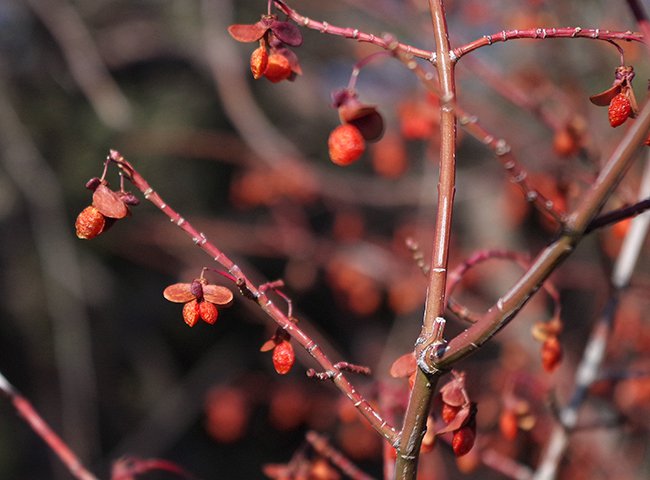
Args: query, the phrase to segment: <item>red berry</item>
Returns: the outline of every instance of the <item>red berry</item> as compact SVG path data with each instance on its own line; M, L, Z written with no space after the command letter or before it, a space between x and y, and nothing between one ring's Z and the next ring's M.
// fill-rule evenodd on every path
M291 344L288 340L283 340L274 348L272 360L275 369L278 374L287 374L292 367L295 361L295 355L294 350Z
M200 317L200 310L199 303L195 300L193 300L188 302L184 305L182 314L185 322L188 326L193 327L197 322Z
M458 457L462 456L468 453L472 448L474 444L476 434L475 429L468 425L467 425L454 432L452 440L452 446L455 456Z
M208 301L199 302L199 310L200 316L202 320L209 324L213 324L216 322L218 315L218 311L215 305Z
M106 219L102 213L93 206L88 206L79 214L75 222L76 234L79 239L90 239L94 238L100 234L105 230L106 223Z
M562 347L557 337L558 336L550 336L543 342L541 353L542 367L548 372L552 372L559 364L562 358Z
M250 66L254 79L258 79L262 77L268 65L268 61L269 57L265 46L260 45L259 47L252 52L250 60Z
M273 53L268 58L267 65L263 75L273 83L277 83L290 77L292 72L290 62L283 54Z
M608 109L610 126L617 127L624 123L627 118L632 114L632 107L629 98L623 91L614 97L611 101Z
M363 153L365 149L365 141L361 133L358 128L350 124L345 124L339 126L332 131L329 137L328 144L330 157L333 163L342 166L346 166L356 161Z
M447 424L451 423L457 415L460 410L461 410L461 406L454 406L444 403L443 404L442 411L441 413L443 421Z

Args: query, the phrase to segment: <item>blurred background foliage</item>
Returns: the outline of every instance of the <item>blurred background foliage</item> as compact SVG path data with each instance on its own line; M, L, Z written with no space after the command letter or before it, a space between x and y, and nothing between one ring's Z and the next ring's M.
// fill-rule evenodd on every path
M371 366L381 384L359 379L360 389L373 400L387 390L403 402L405 382L388 379L389 364L411 348L420 326L425 282L403 241L410 235L427 251L431 239L436 188L436 106L405 68L393 60L375 61L362 71L357 85L363 102L377 105L386 122L386 135L354 166L342 170L327 159L327 135L339 122L329 94L345 86L354 63L377 48L303 29L305 44L296 50L304 73L294 81L275 84L251 78L247 61L254 44L238 44L226 34L229 23L254 23L266 9L266 2L219 0L2 0L0 10L0 370L37 408L97 475L107 479L112 462L123 455L168 458L202 478L263 478L263 464L288 461L302 444L306 429L317 429L373 475L381 476L381 441L352 414L332 386L305 379L304 368L313 366L305 354L287 378L274 373L269 354L257 351L274 329L256 306L238 296L213 327L202 324L190 330L182 321L180 305L166 303L161 294L167 284L194 279L210 261L146 201L95 241L85 242L74 237L74 217L92 200L84 182L100 174L109 147L120 151L167 201L259 282L283 277L298 318L334 358ZM608 126L606 110L589 105L588 96L609 87L619 60L617 51L604 42L580 40L517 40L482 49L458 66L459 102L496 136L505 138L542 192L570 209L622 134ZM533 465L552 421L544 406L550 390L564 399L589 328L602 305L607 285L607 267L620 245L620 235L611 228L589 238L553 278L562 298L566 359L553 377L540 371L538 343L529 335L532 323L550 318L552 303L541 293L497 339L462 365L479 409L479 435L503 454ZM461 132L452 267L477 249L509 248L533 255L554 236L555 226L530 209L487 148ZM446 1L453 45L508 29L563 25L634 31L634 21L623 6L607 1L495 1ZM645 412L628 419L624 432L601 430L572 450L562 478L615 478L647 473L648 384L603 393L603 410ZM433 48L426 2L413 0L304 1L288 3L308 17L377 34L387 32L420 48ZM43 444L4 401L0 403L0 479L70 478ZM624 304L625 318L635 318L636 334L624 331L613 356L616 366L648 364L648 258L644 259ZM516 279L519 268L496 260L472 270L458 295L472 308L485 308ZM498 436L498 417L508 378L514 379L539 421L514 444ZM460 475L447 446L441 445L423 461L426 479L446 465L448 479ZM642 98L649 67L638 44L623 44L627 62L637 68L636 95ZM621 206L634 198L641 164L637 164L609 206ZM518 109L496 91L513 86L524 92L535 108ZM479 478L501 478L485 467L461 466ZM558 144L568 125L579 125L568 149ZM459 332L464 324L452 321L450 332ZM108 180L117 188L119 180L113 171ZM208 274L212 282L224 283L218 275ZM172 478L152 473L145 478Z

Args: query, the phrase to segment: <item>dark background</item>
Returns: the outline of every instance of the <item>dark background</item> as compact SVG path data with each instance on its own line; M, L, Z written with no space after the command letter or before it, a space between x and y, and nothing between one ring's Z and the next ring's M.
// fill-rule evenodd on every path
M431 241L436 189L436 142L402 139L400 109L406 101L427 102L417 80L394 60L375 61L363 70L357 84L362 101L377 105L386 122L386 136L407 149L405 172L387 178L373 162L374 150L347 170L332 165L327 158L327 136L339 121L330 103L330 92L345 86L354 63L377 48L307 30L298 53L304 74L292 82L253 81L247 63L254 44L238 44L226 34L230 22L253 23L267 10L264 1L97 0L76 2L3 0L0 11L0 372L20 390L99 478L109 478L112 462L123 455L169 459L201 478L260 479L263 464L287 462L303 442L306 429L319 429L373 476L381 476L380 442L362 423L348 417L333 386L305 379L304 368L316 366L302 352L291 374L280 378L273 370L270 354L257 351L275 330L259 308L238 295L213 328L203 323L190 330L182 321L181 306L164 301L161 291L170 283L192 281L211 261L147 201L94 241L74 237L74 217L92 200L84 182L100 173L109 147L120 151L165 199L258 282L284 277L297 317L333 358L371 366L382 386L352 377L370 399L387 389L403 401L405 382L388 379L390 363L411 348L421 320L425 282L404 245L405 236L413 236L427 253ZM604 41L560 40L515 40L479 50L475 57L522 90L561 126L579 116L587 125L582 152L563 157L553 150L554 131L536 115L512 105L486 84L473 63L462 61L458 69L460 103L494 133L507 139L516 155L550 196L559 184L574 204L622 133L608 126L606 109L592 106L587 97L610 86L619 53ZM607 268L621 241L609 229L587 239L553 279L562 294L565 359L557 374L542 373L538 345L529 335L532 323L550 318L551 302L541 293L509 328L460 367L468 372L469 389L479 404L479 436L503 453L534 466L553 420L545 406L549 391L566 400L589 328L605 301ZM527 208L489 149L461 133L451 267L479 248L510 248L533 255L553 238L556 229ZM552 26L636 30L623 1L498 1L446 1L453 45L507 29ZM570 453L563 478L610 478L618 457L625 454L629 464L616 478L646 478L647 405L624 401L612 390L590 412L636 411L620 429L598 429ZM289 2L308 17L377 34L387 32L420 48L434 48L425 1ZM15 413L9 401L0 400L0 479L70 478L43 443ZM624 305L638 329L617 344L614 366L648 363L641 338L648 337L648 258L644 258ZM539 421L512 446L499 437L496 423L507 376L522 379L523 395L533 406ZM473 272L462 298L473 308L487 308L516 278L518 267L490 261ZM442 442L425 463L443 479L460 476L448 447ZM624 44L627 62L636 65L636 96L642 100L649 68L640 45ZM643 162L638 162L609 207L618 207L633 198ZM480 466L475 478L503 478ZM210 419L219 410L241 422ZM114 170L107 176L115 189L120 183ZM452 321L448 332L459 332L464 324ZM212 282L227 284L218 274L207 273ZM158 472L142 478L175 478Z

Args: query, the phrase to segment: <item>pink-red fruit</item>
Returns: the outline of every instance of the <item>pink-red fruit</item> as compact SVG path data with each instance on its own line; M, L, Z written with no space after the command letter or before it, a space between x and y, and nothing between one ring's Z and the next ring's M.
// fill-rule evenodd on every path
M76 234L79 239L93 239L104 231L106 224L106 219L102 213L97 210L94 206L88 206L77 217L75 224Z
M341 166L347 166L359 159L365 150L365 141L360 131L354 126L350 124L345 124L337 127L332 131L329 137L328 143L330 159L334 163Z
M202 320L209 324L213 324L216 322L218 315L218 311L216 307L213 303L207 301L203 301L199 303L199 308L200 316Z
M267 69L269 56L268 55L266 47L261 45L252 52L250 60L250 66L254 79L258 79L262 77Z
M474 444L476 434L475 429L470 426L465 426L454 432L452 439L452 448L456 457L462 456L468 453L472 448Z
M185 322L188 326L193 327L197 322L200 317L200 309L199 304L196 300L192 300L188 302L183 306L182 316Z
M632 114L632 108L631 103L627 95L623 91L612 98L608 110L610 126L617 127L624 123L628 117Z
M292 72L290 62L283 54L274 53L267 57L268 59L266 68L263 74L267 79L273 83L277 83L287 79L290 77Z
M288 340L284 340L275 346L272 359L274 367L277 373L283 375L288 373L292 367L295 361L295 355L294 350L291 344Z

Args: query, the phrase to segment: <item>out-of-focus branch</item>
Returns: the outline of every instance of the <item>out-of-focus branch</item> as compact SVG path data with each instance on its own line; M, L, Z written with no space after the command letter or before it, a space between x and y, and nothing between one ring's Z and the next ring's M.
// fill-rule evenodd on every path
M629 7L645 39L650 38L650 21L644 8L642 4L637 0L627 0L628 7ZM646 40L646 51L650 52L650 45Z
M29 401L16 390L4 376L0 372L0 392L4 394L12 403L19 414L29 425L32 429L51 449L65 465L74 478L81 480L98 480L95 476L85 468L75 454L66 444L49 426L33 407Z
M96 382L91 350L89 320L84 304L84 295L79 262L74 248L60 184L50 166L37 149L7 96L8 89L0 77L0 163L20 190L27 204L36 250L42 271L45 304L52 323L55 361L61 381L61 397L63 425L63 434L82 458L93 455L98 447L96 401Z
M27 0L27 3L35 14L50 32L58 44L67 62L73 77L101 120L110 127L116 129L123 129L131 122L131 108L127 99L111 76L99 53L92 37L79 14L67 0Z
M586 398L590 387L598 378L612 330L621 292L626 288L630 281L650 226L650 213L647 212L634 218L622 246L611 275L612 293L598 321L595 325L590 338L584 350L582 359L577 368L574 391L568 405L559 412L560 425L555 426L534 478L538 480L552 480L556 476L558 468L568 446L571 432L577 424L579 410ZM639 193L639 198L650 197L650 154L647 154L646 166Z
M363 472L340 452L330 445L329 441L324 437L313 431L309 431L306 435L306 439L312 447L317 452L339 468L349 478L353 480L373 480L373 478Z

